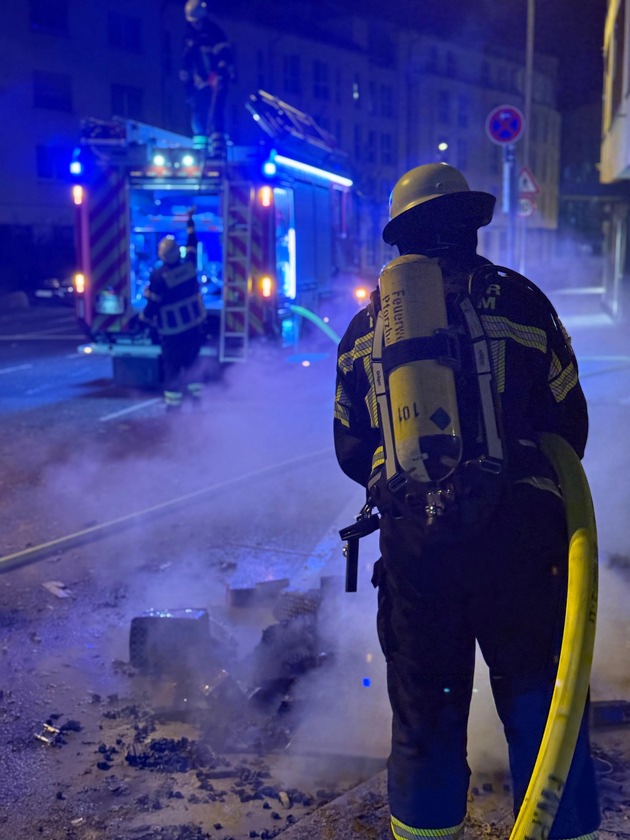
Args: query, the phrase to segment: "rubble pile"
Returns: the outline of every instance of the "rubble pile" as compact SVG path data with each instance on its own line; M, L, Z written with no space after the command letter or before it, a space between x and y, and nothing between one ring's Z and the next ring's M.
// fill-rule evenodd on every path
M307 814L336 798L342 791L323 788L309 793L277 784L265 756L286 749L299 722L299 710L292 694L297 679L311 670L323 666L332 656L322 649L316 618L322 599L321 591L282 592L271 582L259 589L260 597L273 598L271 614L276 621L263 629L258 643L247 656L238 659L234 640L227 630L203 609L152 611L132 620L129 641L129 663L118 662L117 670L133 679L133 703L116 697L92 697L92 704L103 703L101 730L111 733L95 746L96 769L103 773L108 789L123 798L131 794L131 781L124 768L146 771L156 777L150 792L134 798L134 813L155 812L181 801L189 806L213 804L218 808L248 805L258 817L257 827L250 830L248 836L269 840ZM230 838L219 822L206 834L197 825L130 830L120 840L155 837L201 840L211 837ZM50 744L58 747L75 722L60 725L51 716ZM195 735L171 734L182 724Z
M238 658L236 642L223 625L202 609L152 611L132 620L129 638L129 661L115 660L112 667L129 682L130 691L105 695L91 693L86 702L89 721L67 720L60 714L51 714L34 737L49 748L83 749L82 769L70 783L58 786L56 820L67 818L64 838L80 838L86 830L97 840L144 840L149 837L184 840L270 840L333 801L355 783L349 778L332 784L319 781L287 783L284 752L301 722L300 678L315 669L324 667L334 658L318 631L318 615L325 590L283 591L289 582L268 582L257 589L258 598L265 601L263 610L240 614L248 628L253 620L261 628L258 641L250 635L247 654ZM90 810L96 790L102 811ZM247 606L261 606L251 599Z

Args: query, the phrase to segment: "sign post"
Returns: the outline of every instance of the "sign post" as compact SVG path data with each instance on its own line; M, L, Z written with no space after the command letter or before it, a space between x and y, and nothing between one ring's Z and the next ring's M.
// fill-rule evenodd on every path
M525 119L522 112L517 108L511 105L501 105L490 111L486 120L486 133L492 142L502 147L503 189L503 196L502 209L508 218L507 233L507 249L510 262L514 263L515 231L516 205L515 174L515 144L523 135L525 128Z

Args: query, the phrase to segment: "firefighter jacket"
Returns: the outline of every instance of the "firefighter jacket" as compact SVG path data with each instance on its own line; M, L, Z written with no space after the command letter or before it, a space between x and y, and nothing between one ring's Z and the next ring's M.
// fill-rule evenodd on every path
M187 228L186 258L172 265L164 263L152 272L148 286L145 291L147 302L143 315L143 320L155 325L161 338L183 334L189 330L198 328L205 319L205 311L197 277L196 262L196 250L197 240L193 221L189 220Z
M199 90L217 83L223 86L234 77L233 60L233 49L223 29L212 20L206 19L201 30L196 30L190 26L185 38L180 77L184 85L186 95L189 99Z
M453 266L439 259L445 283L447 310L451 324L457 295L468 294L476 310L489 346L494 381L499 403L497 407L507 459L507 479L540 481L541 487L553 477L551 468L537 446L538 435L543 432L554 432L566 439L581 459L584 453L588 430L586 401L579 382L577 363L567 334L552 306L539 289L518 275L505 277L493 270L490 262L475 254L466 265ZM383 464L383 451L371 362L375 320L373 303L355 315L340 342L338 349L334 422L334 441L337 458L342 469L351 479L366 487L371 475ZM477 420L469 416L471 377L465 375L474 363L462 353L462 373L456 375L457 398L466 455L466 441L475 435ZM489 267L474 288L468 289L471 270L483 266Z

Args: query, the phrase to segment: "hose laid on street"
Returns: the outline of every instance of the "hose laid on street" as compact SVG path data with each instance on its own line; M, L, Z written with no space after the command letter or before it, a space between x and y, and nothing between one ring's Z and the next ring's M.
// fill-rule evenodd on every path
M597 608L598 570L596 525L589 485L578 456L564 439L554 434L546 433L541 436L541 449L553 466L558 477L565 504L569 541L567 600L561 650L556 680L546 724L534 769L523 801L509 840L545 840L556 816L574 752L587 698L594 647Z
M310 310L309 310L302 306L294 304L289 304L287 307L290 311L305 318L313 323L328 337L337 345L341 339L341 338L324 320Z
M202 488L105 522L88 527L67 535L0 557L0 574L12 571L43 559L58 551L62 551L84 544L134 525L153 516L161 516L165 513L213 495L217 495L259 479L266 478L309 462L313 460L317 461L330 454L330 447L308 453Z

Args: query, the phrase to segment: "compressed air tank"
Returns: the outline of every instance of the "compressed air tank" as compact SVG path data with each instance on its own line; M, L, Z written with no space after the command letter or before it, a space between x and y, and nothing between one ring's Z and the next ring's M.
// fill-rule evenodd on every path
M427 483L443 480L453 472L461 458L462 444L453 369L446 363L444 332L448 327L442 272L437 261L420 255L404 255L387 263L380 276L380 294L383 322L383 365L388 374L389 403L396 458L399 466L409 479Z

